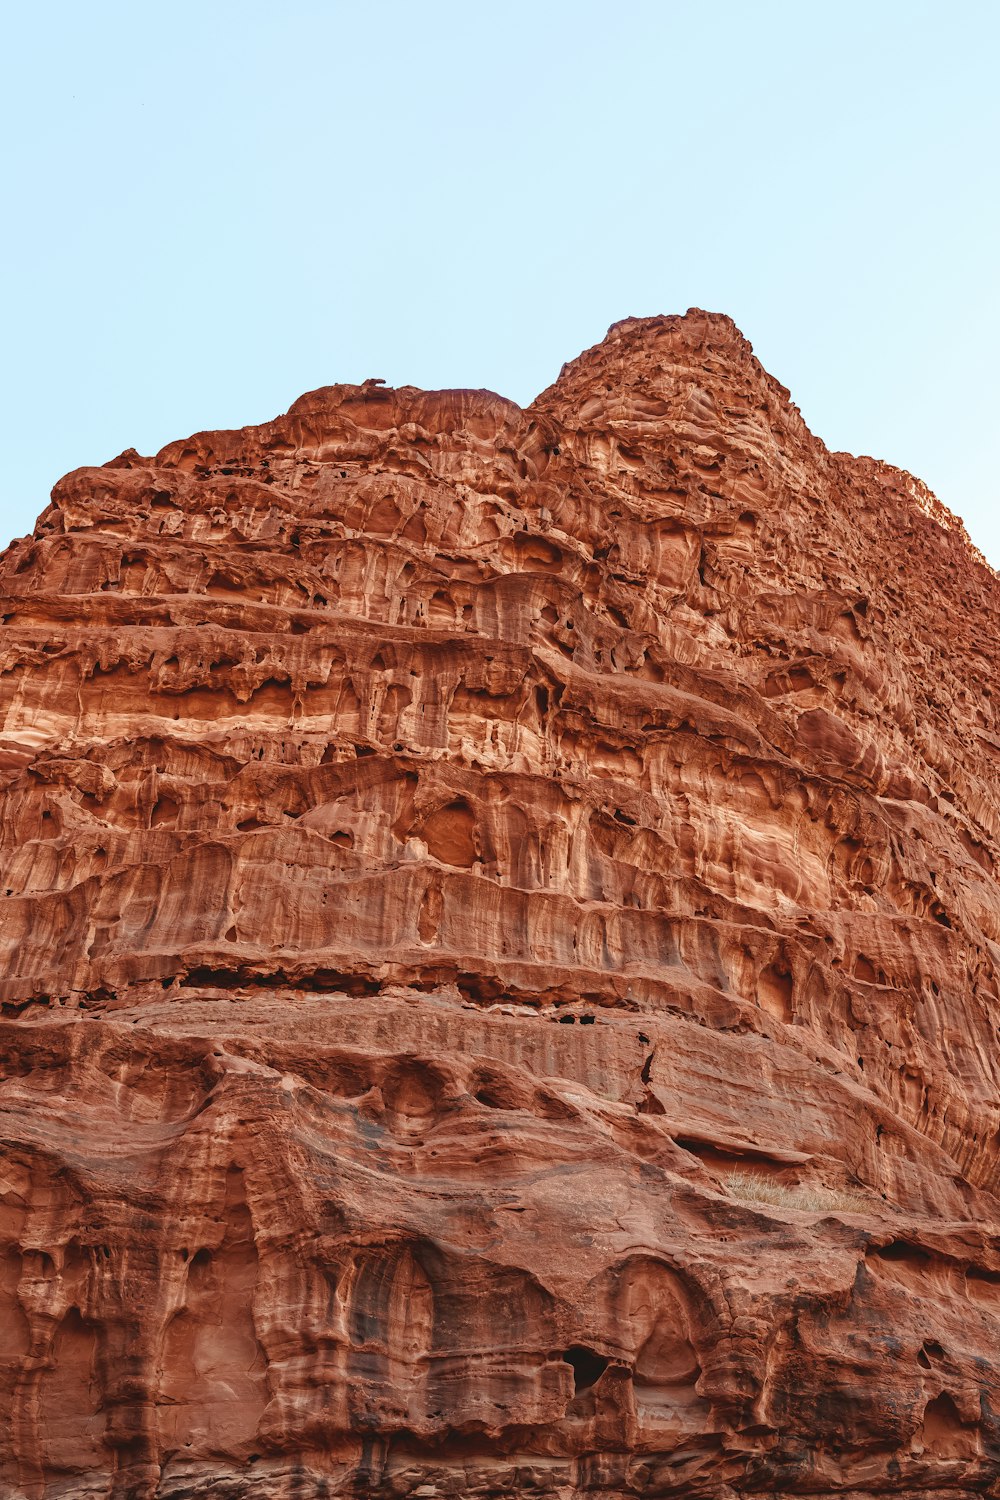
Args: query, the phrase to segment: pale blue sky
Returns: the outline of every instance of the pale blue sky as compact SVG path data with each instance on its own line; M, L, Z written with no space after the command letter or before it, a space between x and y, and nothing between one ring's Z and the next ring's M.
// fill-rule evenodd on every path
M995 449L1000 382L1000 91L997 86L1000 5L975 0L687 4L636 0L413 4L396 1L97 3L7 7L0 94L6 157L0 542L30 529L60 474L134 446L145 453L193 430L265 421L315 385L376 376L397 384L489 386L525 404L617 318L702 307L729 312L829 446L881 456L924 477L1000 566L1000 490Z

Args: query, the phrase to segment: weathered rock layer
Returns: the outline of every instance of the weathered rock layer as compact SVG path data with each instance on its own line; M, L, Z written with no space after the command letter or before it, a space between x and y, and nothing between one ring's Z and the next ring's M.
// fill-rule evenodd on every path
M525 411L489 393L335 386L306 395L273 424L196 437L64 478L35 530L2 559L0 1022L0 1495L18 1500L313 1500L321 1496L967 1496L1000 1493L1000 1173L997 655L1000 587L955 520L908 474L824 449L728 319L698 313L619 324Z

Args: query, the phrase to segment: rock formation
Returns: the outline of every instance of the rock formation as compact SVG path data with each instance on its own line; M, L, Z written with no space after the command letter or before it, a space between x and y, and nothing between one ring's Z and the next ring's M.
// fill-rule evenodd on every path
M1000 898L1000 733L995 706L1000 586L956 521L917 480L883 463L827 452L728 318L697 312L618 324L525 411L488 392L333 386L304 396L272 424L199 436L66 477L30 537L2 558L0 1028L0 1494L7 1500L325 1500L368 1494L398 1497L973 1496L1000 1494Z

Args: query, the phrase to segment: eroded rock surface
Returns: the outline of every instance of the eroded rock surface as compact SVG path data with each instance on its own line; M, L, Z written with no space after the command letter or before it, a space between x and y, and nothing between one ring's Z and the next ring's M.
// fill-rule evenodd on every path
M727 318L697 313L620 323L525 411L489 393L335 386L306 395L273 424L192 438L64 478L34 532L2 559L0 1178L0 1494L12 1500L334 1500L340 1496L977 1496L1000 1492L998 725L994 705L1000 589L958 524L916 480L881 463L827 452Z

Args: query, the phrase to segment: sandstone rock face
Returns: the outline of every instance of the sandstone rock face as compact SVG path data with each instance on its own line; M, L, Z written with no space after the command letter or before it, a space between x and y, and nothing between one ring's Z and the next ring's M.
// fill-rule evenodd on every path
M0 987L0 1494L7 1500L332 1500L339 1496L977 1496L1000 1493L999 730L995 706L1000 587L957 523L917 481L885 464L827 452L727 318L696 312L619 324L525 411L489 393L335 386L307 395L271 425L197 437L63 479L33 536L2 559Z

